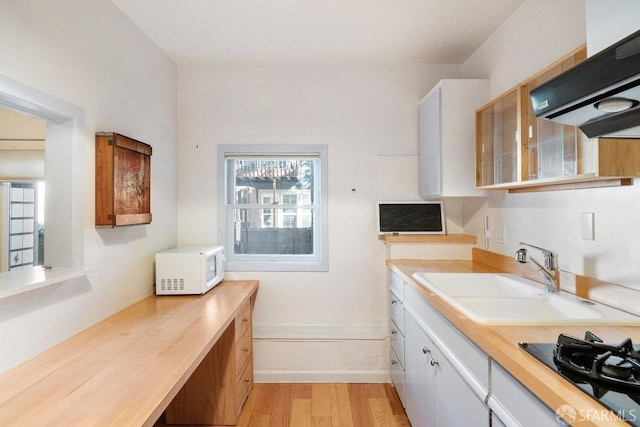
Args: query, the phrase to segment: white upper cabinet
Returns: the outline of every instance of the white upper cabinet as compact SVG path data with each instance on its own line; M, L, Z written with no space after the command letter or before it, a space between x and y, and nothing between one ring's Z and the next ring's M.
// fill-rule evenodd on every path
M490 100L489 80L481 79L447 79L441 81L424 97L419 106L419 188L420 196L425 199L445 197L473 197L486 196L486 192L475 188L475 111Z

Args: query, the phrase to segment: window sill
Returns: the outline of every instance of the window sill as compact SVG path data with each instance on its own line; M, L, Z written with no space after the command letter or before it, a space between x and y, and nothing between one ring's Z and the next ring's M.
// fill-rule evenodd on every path
M98 267L80 268L54 268L46 269L41 266L29 268L0 273L0 299L27 292L36 289L41 288L83 276L93 272L98 271Z

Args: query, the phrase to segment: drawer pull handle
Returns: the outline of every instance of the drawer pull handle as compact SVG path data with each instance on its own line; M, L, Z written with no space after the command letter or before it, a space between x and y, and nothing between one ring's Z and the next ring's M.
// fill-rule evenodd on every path
M394 328L394 330L391 330L391 334L393 335L397 334L397 332Z
M397 304L397 300L393 299L395 300L391 300L391 304Z
M244 317L242 320L243 323L247 323L249 321L247 317Z
M247 378L243 381L247 384L251 381L249 380L251 379Z
M392 365L396 365L399 363L395 360L392 360L391 363Z
M248 353L249 352L249 348L245 347L244 349L243 347L243 352Z

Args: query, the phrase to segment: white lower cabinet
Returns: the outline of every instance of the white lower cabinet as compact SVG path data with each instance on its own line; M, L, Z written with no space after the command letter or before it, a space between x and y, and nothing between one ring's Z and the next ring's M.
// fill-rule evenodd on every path
M400 400L403 405L405 404L404 368L405 362L405 316L403 303L405 292L405 282L395 273L389 271L389 283L390 287L389 298L389 331L390 335L389 364L390 375L392 383L395 387Z
M491 427L507 427L502 421L496 414L497 413L493 412L491 414Z
M523 386L510 374L494 361L491 361L491 371L492 393L488 403L493 412L492 416L500 422L494 425L503 425L507 427L533 427L556 426L560 425L555 416L555 412L551 410L534 395Z
M412 427L535 427L558 426L554 411L545 406L541 401L498 364L492 360L434 308L410 285L404 282L397 274L390 272L390 368L391 378L405 407L406 412Z
M413 318L408 315L405 319L405 410L411 423L412 427L430 427L435 425L434 408L435 402L434 390L435 377L435 370L430 364L431 356L430 352L434 349L434 344Z
M475 376L446 346L448 337L454 341L465 338L461 336L454 330L438 330L439 336L425 323L426 319L415 311L408 308L409 298L407 294L405 301L405 409L412 427L449 427L453 426L484 427L489 426L490 418L489 410L484 401L488 392L484 385L478 382L477 375L486 378L488 370L488 359L479 353L484 362L480 362L484 371Z

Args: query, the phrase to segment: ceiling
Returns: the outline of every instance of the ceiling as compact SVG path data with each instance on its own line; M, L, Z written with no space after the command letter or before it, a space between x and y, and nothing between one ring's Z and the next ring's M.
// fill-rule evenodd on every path
M457 64L464 62L500 24L506 20L525 0L112 0L115 5L177 64L186 65L334 62L338 61L365 62L411 62Z

